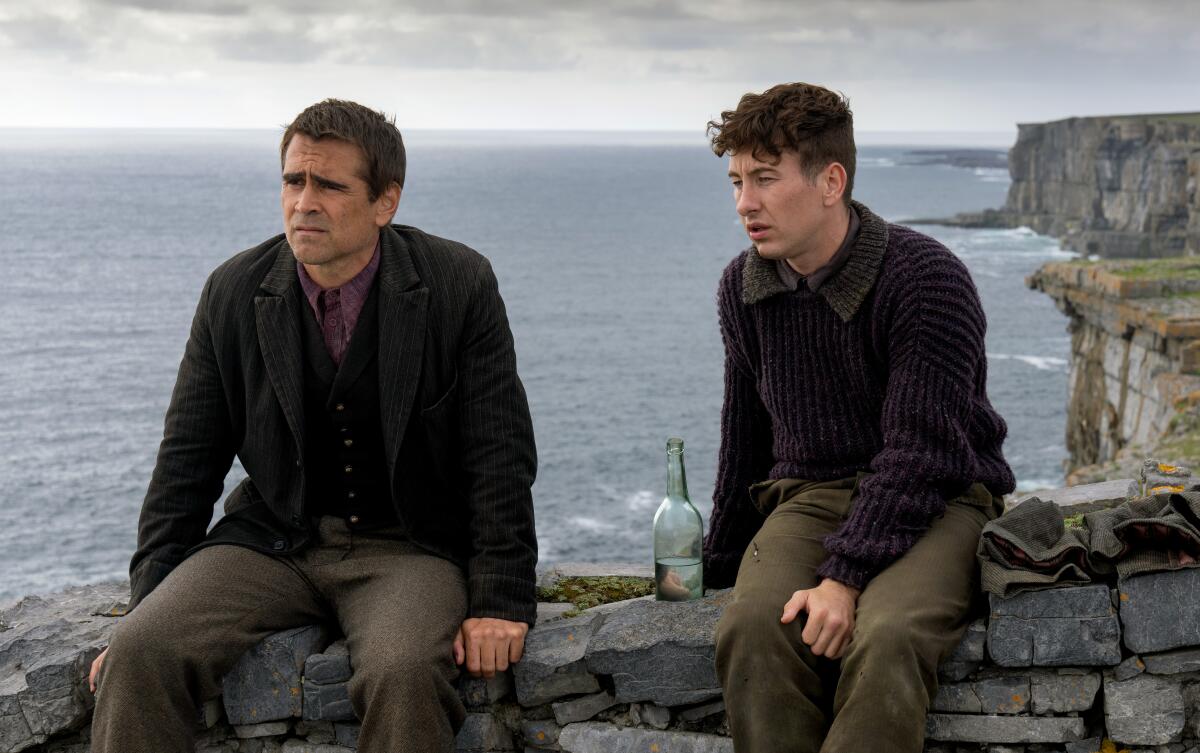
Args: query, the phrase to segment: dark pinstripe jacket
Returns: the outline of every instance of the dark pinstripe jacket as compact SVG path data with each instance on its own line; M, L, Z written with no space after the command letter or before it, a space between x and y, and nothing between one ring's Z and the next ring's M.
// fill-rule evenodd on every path
M378 274L378 354L381 421L392 494L398 517L416 543L466 568L471 616L535 621L534 575L536 546L530 488L537 468L533 432L525 394L517 374L512 336L494 275L486 259L467 247L403 225L381 230L381 264ZM303 365L298 307L306 304L298 290L294 257L283 234L227 260L210 275L201 295L165 421L164 436L140 518L137 550L131 563L132 606L146 596L194 549L216 543L232 543L275 554L297 551L311 540L305 508ZM249 476L226 497L224 517L205 535L235 453Z

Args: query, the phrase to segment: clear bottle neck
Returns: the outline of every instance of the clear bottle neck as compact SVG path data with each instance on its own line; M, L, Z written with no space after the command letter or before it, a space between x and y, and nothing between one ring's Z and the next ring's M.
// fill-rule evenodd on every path
M683 458L683 439L672 438L668 440L667 451L668 458L667 495L670 498L689 500L687 489Z

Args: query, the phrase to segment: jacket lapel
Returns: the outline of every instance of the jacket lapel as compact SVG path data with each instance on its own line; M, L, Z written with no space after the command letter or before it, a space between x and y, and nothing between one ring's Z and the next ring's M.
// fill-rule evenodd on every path
M304 366L299 327L295 259L285 240L280 244L275 262L260 286L260 294L255 296L256 329L268 376L295 440L299 456L304 458L303 373Z
M420 376L426 332L426 320L429 292L420 279L405 240L389 226L381 232L381 263L379 272L378 335L379 392L384 445L388 460L389 472L393 474L406 427L409 421Z

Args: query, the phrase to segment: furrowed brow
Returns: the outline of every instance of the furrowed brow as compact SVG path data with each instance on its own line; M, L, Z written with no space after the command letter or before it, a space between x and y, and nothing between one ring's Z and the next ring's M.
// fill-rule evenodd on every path
M310 178L323 188L328 188L338 190L348 190L349 186L313 173ZM305 172L291 172L282 174L282 181L288 182L309 178Z

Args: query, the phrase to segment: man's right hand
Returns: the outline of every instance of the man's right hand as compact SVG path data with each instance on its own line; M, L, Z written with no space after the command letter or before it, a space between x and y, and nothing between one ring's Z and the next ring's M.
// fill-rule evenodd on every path
M92 663L88 679L91 692L96 693L96 684L98 676L105 659L108 650L106 647L96 658Z

